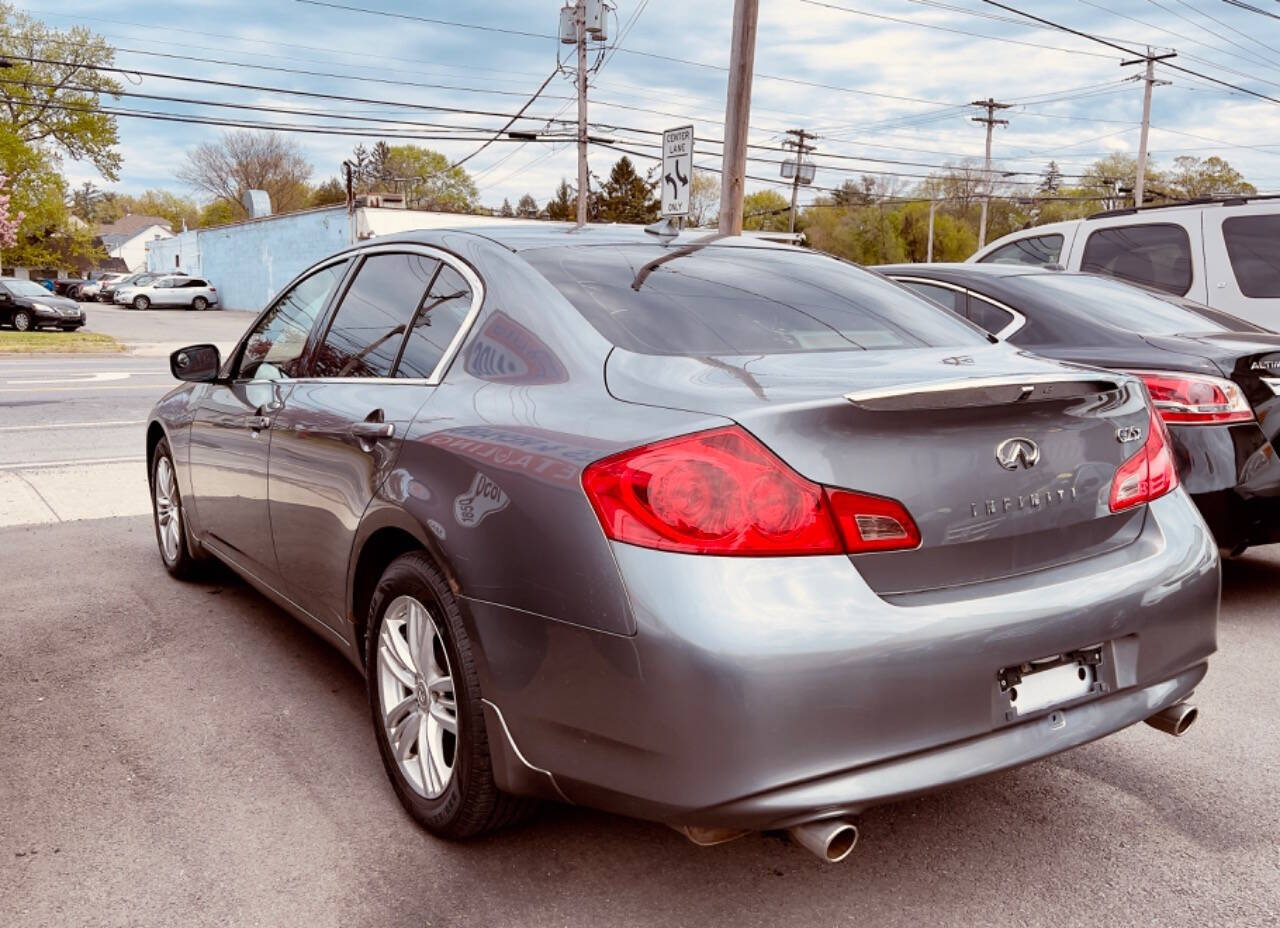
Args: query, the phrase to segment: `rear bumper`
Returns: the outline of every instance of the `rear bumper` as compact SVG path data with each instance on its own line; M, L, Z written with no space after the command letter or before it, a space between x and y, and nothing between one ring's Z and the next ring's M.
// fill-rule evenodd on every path
M1180 476L1220 546L1227 548L1280 542L1280 460L1258 424L1251 422L1232 426L1175 426L1170 428Z
M1151 504L1142 534L1131 546L1089 560L1016 578L889 600L877 596L844 557L753 559L693 557L618 545L613 550L631 599L637 634L609 635L469 599L467 611L484 656L481 668L483 692L502 710L511 738L530 767L548 771L569 800L630 815L678 823L760 828L780 827L823 814L848 813L1044 757L1126 727L1185 696L1201 678L1215 643L1219 590L1217 548L1187 495L1178 491ZM1001 668L1099 644L1105 645L1102 690L1059 708L1065 722L1049 721L1050 710L1010 720L995 677Z

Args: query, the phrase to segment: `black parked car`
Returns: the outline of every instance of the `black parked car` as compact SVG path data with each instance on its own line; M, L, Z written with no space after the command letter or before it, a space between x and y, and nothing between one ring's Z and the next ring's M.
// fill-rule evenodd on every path
M77 329L84 325L86 320L85 314L74 300L55 295L37 282L29 280L6 279L0 282L0 323L11 326L19 331L29 331L46 327L54 327L69 331Z
M1180 475L1223 549L1238 554L1251 545L1280 542L1280 467L1273 444L1280 427L1280 335L1236 317L1178 297L1147 290L1106 277L1025 266L981 264L885 266L877 270L954 311L995 336L1040 355L1136 373L1142 377L1172 435Z

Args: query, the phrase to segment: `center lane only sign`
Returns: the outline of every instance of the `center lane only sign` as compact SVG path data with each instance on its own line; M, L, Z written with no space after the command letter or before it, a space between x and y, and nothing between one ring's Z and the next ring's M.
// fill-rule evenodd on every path
M665 217L684 217L690 213L690 197L693 168L692 164L694 139L694 129L692 125L664 130L663 139L661 214Z

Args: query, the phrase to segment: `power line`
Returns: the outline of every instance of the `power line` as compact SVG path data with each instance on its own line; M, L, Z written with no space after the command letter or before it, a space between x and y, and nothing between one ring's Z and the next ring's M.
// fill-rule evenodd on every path
M556 69L552 71L528 100L497 132L494 136L469 154L450 165L450 170L459 167L486 149L495 141L521 117L531 104L532 105L560 70Z
M1280 20L1280 15L1266 11L1240 0L1223 0L1228 4L1242 9L1275 19Z

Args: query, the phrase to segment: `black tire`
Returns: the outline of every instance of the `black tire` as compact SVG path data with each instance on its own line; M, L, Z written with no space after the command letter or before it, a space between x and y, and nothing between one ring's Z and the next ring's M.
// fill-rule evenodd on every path
M202 296L196 296L191 303L191 308L198 311L203 311L207 309L209 305L208 299Z
M471 643L465 629L457 602L440 570L424 552L411 552L394 560L383 574L372 598L365 646L369 702L376 739L385 768L400 801L409 814L430 833L447 840L460 840L507 826L527 816L537 805L536 801L503 793L494 780L478 677ZM451 778L439 796L431 800L417 793L397 764L384 720L379 694L378 645L388 607L399 597L412 596L431 612L447 655L457 710L458 727Z
M81 289L78 285L73 287L69 288L66 294L69 299L80 301Z
M188 580L199 578L207 564L207 558L193 553L188 539L186 515L183 511L171 452L167 439L160 439L153 453L149 469L149 485L151 492L154 525L159 553L166 570L177 579ZM178 519L178 534L176 551L172 556L167 552L162 533L160 514L160 504L157 497L157 482L162 461L166 461L174 476L172 495Z
M11 324L16 331L23 332L30 331L34 328L33 323L33 317L29 311L25 310L16 310L11 317Z
M137 310L144 311L148 309L152 302L146 296L138 295L133 299L132 304L133 308Z

